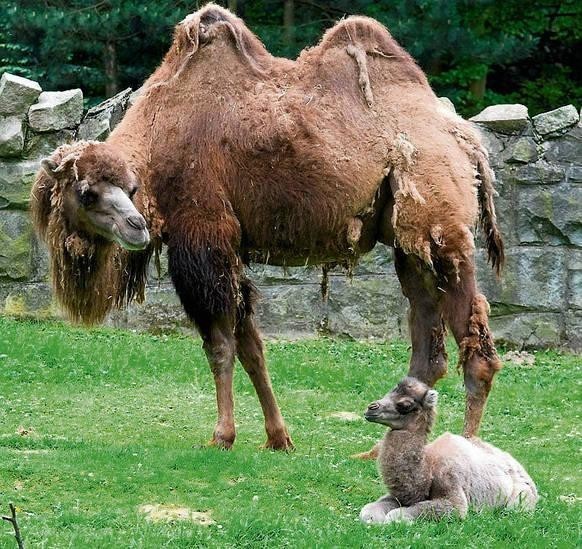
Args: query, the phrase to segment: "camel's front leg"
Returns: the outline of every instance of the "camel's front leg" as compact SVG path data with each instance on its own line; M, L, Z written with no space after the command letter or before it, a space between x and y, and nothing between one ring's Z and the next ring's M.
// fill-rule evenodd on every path
M445 345L446 331L442 311L442 292L439 288L435 275L418 257L407 254L399 248L394 248L396 270L403 292L410 304L409 315L409 329L412 346L412 351L408 375L412 376L432 387L447 371L447 357ZM379 442L368 451L352 456L361 459L376 459L379 453Z
M211 320L207 326L200 330L204 342L203 346L215 381L218 412L218 417L211 444L224 449L230 449L234 442L236 434L234 419L233 380L233 372L236 344L233 332L233 322L227 317L220 318Z
M384 523L389 512L401 506L396 499L389 495L385 495L376 501L369 503L363 507L360 513L360 520L367 524L372 524L374 523L379 524Z
M467 505L461 505L451 500L442 498L431 500L423 501L409 507L401 507L391 510L385 517L383 523L400 522L412 522L418 518L437 520L447 517L455 516L465 517L467 512Z
M238 357L250 378L257 393L265 419L265 427L267 434L266 448L281 450L289 450L293 448L293 443L288 433L274 394L265 361L262 342L254 321L253 315L249 314L240 321L236 332Z

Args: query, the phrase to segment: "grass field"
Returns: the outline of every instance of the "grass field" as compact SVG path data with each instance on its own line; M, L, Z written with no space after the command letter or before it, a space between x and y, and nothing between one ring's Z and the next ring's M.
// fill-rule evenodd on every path
M361 413L370 401L384 394L405 374L408 356L407 343L362 343L328 340L268 344L268 356L273 382L297 449L289 455L258 449L265 439L259 405L249 381L239 366L235 380L238 436L233 452L204 447L211 434L215 416L213 384L199 342L188 337L144 335L106 329L84 330L57 324L0 319L0 513L7 514L9 501L18 505L21 530L29 548L222 547L579 547L581 542L581 357L548 351L536 353L535 366L506 365L497 378L482 430L483 438L514 454L526 467L538 485L541 496L538 508L532 515L506 511L472 512L465 521L419 522L412 525L362 526L357 519L361 506L384 493L373 462L350 460L350 454L367 449L384 433L382 428L357 419L346 421L333 416L337 412ZM452 366L447 378L438 384L441 406L434 436L446 430L461 432L464 394L460 378ZM209 514L215 523L205 526L190 522L159 523L147 521L139 509L144 504L178 505ZM0 523L0 547L15 547L10 524ZM451 365L457 358L451 347Z

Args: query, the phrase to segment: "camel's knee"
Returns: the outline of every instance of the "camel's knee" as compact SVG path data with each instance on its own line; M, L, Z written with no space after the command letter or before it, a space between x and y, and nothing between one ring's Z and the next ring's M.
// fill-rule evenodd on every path
M459 360L459 366L463 368L467 393L478 395L488 395L495 374L501 369L502 365L495 349L492 335L488 324L489 304L483 295L479 294L473 298L467 331L467 335L460 341Z
M235 346L233 341L226 337L222 336L218 336L204 341L203 348L206 354L209 364L214 374L219 373L226 368L231 367L234 360Z

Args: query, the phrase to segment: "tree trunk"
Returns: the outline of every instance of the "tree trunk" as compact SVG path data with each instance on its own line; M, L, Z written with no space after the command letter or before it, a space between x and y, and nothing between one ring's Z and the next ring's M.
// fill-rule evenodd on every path
M116 46L113 41L109 41L105 44L104 53L104 65L106 81L105 84L105 93L106 97L110 97L116 94L119 90L119 86L118 67Z
M294 11L294 0L285 0L284 7L284 39L287 46L293 47L295 44L295 34Z
M469 83L469 90L470 92L476 100L482 100L484 97L486 89L487 75L488 74L484 74L481 78L474 80Z

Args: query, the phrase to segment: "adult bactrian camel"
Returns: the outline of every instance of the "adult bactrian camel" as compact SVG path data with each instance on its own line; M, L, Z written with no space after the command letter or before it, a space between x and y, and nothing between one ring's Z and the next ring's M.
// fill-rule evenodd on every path
M328 31L318 46L304 51L296 61L273 57L238 17L211 3L177 25L173 42L161 65L145 83L143 93L105 143L81 142L59 148L44 162L33 189L32 208L36 226L51 251L54 293L74 321L100 322L111 308L143 297L147 263L153 251L167 243L170 275L184 308L200 332L216 385L219 415L212 442L228 449L235 439L232 386L233 364L237 355L256 388L265 416L268 448L287 449L292 444L272 390L253 313L256 291L243 270L250 260L276 265L335 264L352 265L378 241L394 246L397 273L410 304L412 355L409 374L432 386L446 372L445 323L449 325L459 345L467 395L465 434L476 434L494 374L500 367L488 326L488 304L475 287L472 230L479 216L493 266L499 270L504 254L494 212L492 178L485 151L470 125L441 106L418 66L377 21L362 17L347 18Z

